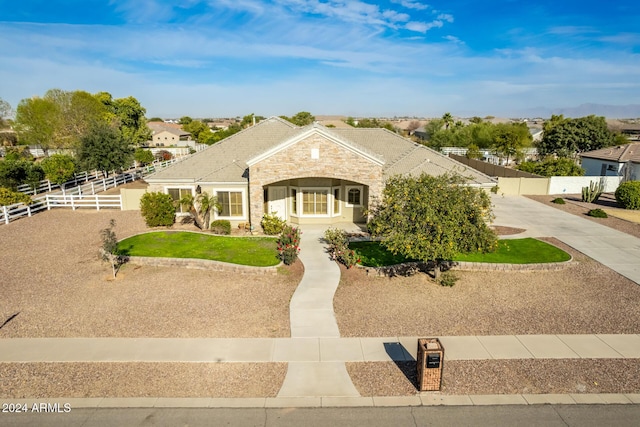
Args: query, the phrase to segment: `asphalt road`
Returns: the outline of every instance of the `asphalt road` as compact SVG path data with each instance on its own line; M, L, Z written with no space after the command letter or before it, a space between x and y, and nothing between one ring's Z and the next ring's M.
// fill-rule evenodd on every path
M296 426L329 426L333 427L350 426L435 426L576 426L582 427L614 425L620 427L640 425L640 405L533 405L527 406L386 407L368 408L249 408L243 409L221 408L217 409L199 408L153 408L79 409L64 413L0 413L0 426L63 426L67 427L84 426L267 426Z

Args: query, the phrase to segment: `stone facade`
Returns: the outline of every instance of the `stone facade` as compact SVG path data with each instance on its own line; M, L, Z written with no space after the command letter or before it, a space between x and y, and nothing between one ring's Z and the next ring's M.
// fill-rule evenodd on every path
M383 173L381 161L377 162L366 155L347 148L319 133L315 133L299 141L250 166L249 171L250 211L251 223L255 226L260 223L264 210L264 190L266 186L283 180L316 177L348 180L362 184L368 187L368 202L381 194L383 183Z

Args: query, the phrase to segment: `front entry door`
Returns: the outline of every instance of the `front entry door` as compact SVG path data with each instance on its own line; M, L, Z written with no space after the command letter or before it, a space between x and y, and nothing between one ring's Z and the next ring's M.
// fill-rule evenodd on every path
M269 186L268 189L268 207L269 213L274 213L283 220L287 220L286 203L286 187L282 186Z

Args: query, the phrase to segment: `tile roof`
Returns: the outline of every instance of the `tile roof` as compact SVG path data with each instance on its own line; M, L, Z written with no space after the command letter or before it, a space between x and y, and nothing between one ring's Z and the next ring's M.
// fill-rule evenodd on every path
M371 157L378 159L383 163L383 173L385 177L397 174L408 174L417 175L423 172L432 175L440 175L447 172L457 173L470 178L473 184L495 184L491 178L431 149L413 142L386 129L374 128L327 128L317 123L304 127L298 127L278 117L272 117L233 135L178 163L147 177L148 182L158 182L177 181L213 183L231 182L238 183L247 181L246 171L248 167L247 162L281 145L300 137L314 129Z
M618 146L608 147L597 150L586 152L581 154L581 157L613 161L620 163L631 161L636 163L640 163L640 143L631 143Z

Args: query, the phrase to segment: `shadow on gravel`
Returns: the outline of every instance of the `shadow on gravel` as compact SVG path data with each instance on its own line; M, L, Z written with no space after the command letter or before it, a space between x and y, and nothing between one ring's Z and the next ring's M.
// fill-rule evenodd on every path
M386 352L410 383L415 387L416 391L418 390L417 368L416 361L404 347L400 342L389 342L383 344Z
M6 325L20 314L20 312L17 312L9 317L0 325L0 329L1 329Z

